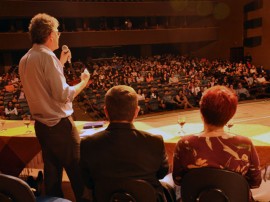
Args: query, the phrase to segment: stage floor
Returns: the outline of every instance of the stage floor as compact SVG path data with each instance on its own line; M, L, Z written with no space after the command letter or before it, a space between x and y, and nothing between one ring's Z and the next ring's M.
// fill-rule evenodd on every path
M270 99L265 100L258 100L247 102L243 102L238 104L237 112L233 118L236 125L239 123L244 124L258 124L266 126L270 126ZM145 128L151 128L169 125L176 124L178 114L179 115L185 115L188 123L202 123L200 116L199 108L194 108L196 109L182 110L165 112L157 114L142 116L137 118L136 121L143 122L149 126Z
M238 106L237 112L233 118L234 126L230 130L231 133L233 133L250 137L256 145L265 146L270 146L270 100L262 100L254 102L240 103ZM201 132L203 128L199 109L194 109L192 110L185 110L173 111L162 114L150 116L142 117L138 117L135 122L136 127L139 129L145 130L154 134L161 134L166 142L173 142L177 140L178 133L181 127L177 123L177 119L178 115L182 115L186 117L186 123L183 128L186 134L192 134ZM228 128L225 127L225 130L228 131Z

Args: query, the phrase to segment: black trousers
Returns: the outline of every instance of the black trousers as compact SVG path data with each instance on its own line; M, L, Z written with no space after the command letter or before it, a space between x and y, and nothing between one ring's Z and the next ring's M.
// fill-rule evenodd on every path
M44 163L44 172L45 194L49 196L63 197L62 184L62 178L63 168L64 168L69 178L75 197L77 202L81 201L84 186L80 173L79 161L80 155L80 139L79 134L71 117L62 118L60 122L54 126L50 127L40 122L36 121L35 124L35 132L41 146L43 159Z

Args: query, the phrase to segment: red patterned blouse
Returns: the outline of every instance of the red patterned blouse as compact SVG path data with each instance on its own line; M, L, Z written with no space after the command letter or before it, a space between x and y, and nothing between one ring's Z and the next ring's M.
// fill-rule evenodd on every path
M254 146L249 138L243 136L237 135L230 135L226 134L225 136L205 137L197 135L192 135L181 137L175 149L173 163L173 178L176 185L181 185L181 178L189 169L203 167L211 167L230 170L239 173L244 176L247 180L251 188L256 188L260 186L262 180L261 175L258 156Z

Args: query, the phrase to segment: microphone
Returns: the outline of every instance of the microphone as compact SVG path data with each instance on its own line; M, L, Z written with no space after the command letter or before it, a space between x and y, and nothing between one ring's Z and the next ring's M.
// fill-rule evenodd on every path
M62 52L63 50L65 54L69 52L70 51L67 45L63 45L62 48ZM71 63L71 59L69 56L68 61L68 63Z

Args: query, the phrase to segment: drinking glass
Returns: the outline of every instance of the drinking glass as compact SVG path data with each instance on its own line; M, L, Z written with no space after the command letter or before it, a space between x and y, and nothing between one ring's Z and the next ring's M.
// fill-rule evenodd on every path
M0 118L1 129L0 132L3 132L7 130L7 129L4 128L4 126L6 122L6 117L2 116Z
M24 126L25 124L27 128L27 131L24 133L28 134L32 132L29 128L29 126L31 123L31 116L30 115L26 115L23 119Z
M226 125L228 129L228 132L230 132L230 130L234 125L234 120L232 119L228 121Z
M180 135L184 135L185 133L183 129L184 124L185 126L186 121L186 117L181 115L179 115L177 119L177 123L179 124L181 129L178 133Z

